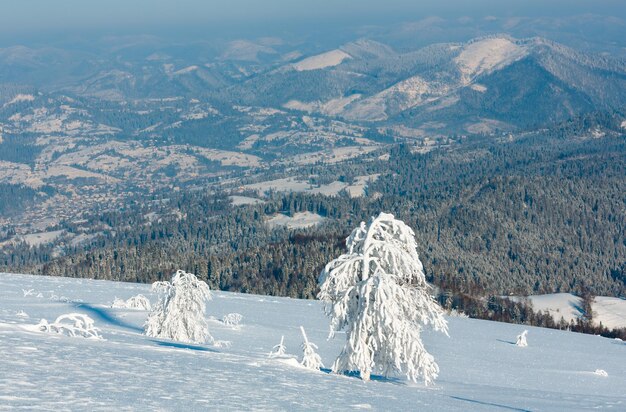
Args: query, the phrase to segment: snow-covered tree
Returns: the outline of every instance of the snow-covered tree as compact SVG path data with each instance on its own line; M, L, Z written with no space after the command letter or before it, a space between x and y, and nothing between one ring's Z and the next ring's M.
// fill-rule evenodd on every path
M57 317L53 323L48 323L46 319L42 319L36 327L39 331L50 333L55 333L62 334L73 337L82 337L94 339L102 339L99 328L95 327L93 319L92 319L87 315L79 313L68 313Z
M521 334L517 336L516 345L520 347L527 347L528 345L526 337L527 337L528 331L526 330L524 330Z
M153 292L159 293L159 299L149 315L145 325L145 332L147 336L162 338L191 343L205 343L214 340L209 333L208 326L205 316L206 302L211 299L211 294L207 283L200 280L193 274L178 270L171 281L155 282L152 286Z
M229 313L223 317L222 321L224 325L229 326L235 328L239 328L241 320L244 319L242 315L238 313Z
M347 341L340 355L332 366L333 372L359 371L362 380L369 380L371 373L381 374L386 376L392 372L402 373L415 382L420 375L427 385L438 376L439 369L433 357L426 350L420 337L423 326L427 325L447 334L447 323L443 315L443 310L431 296L431 287L426 281L422 264L417 253L417 247L413 230L391 214L381 213L378 217L371 219L369 224L361 223L346 240L347 252L327 264L320 276L320 292L318 297L325 302L326 313L331 317L331 338L336 331L345 329Z
M302 347L303 351L303 358L301 364L306 367L312 369L316 370L320 370L323 365L320 355L315 351L318 349L317 345L309 341L304 329L301 325L300 327L303 337L303 343Z
M125 301L125 300L117 298L116 297L111 306L112 308L127 309L147 310L151 310L151 305L149 299L141 294L132 297Z
M277 357L285 355L286 351L286 347L284 344L284 335L283 335L279 344L274 346L269 354L269 357Z

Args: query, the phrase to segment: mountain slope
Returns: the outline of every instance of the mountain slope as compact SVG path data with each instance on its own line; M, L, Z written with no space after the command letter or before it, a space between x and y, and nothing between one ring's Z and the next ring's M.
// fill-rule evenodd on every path
M342 333L335 340L326 341L328 326L319 302L217 292L208 306L211 332L216 339L232 342L230 346L190 345L148 338L141 334L146 311L109 308L115 297L126 299L139 293L146 294L155 303L147 285L18 275L0 274L0 390L0 400L4 406L22 408L107 410L121 408L135 410L271 409L276 410L334 410L357 409L397 410L560 410L606 408L622 409L625 404L626 366L617 360L623 357L624 343L599 337L529 327L528 348L514 346L515 336L524 330L521 326L459 318L450 318L450 337L424 333L425 344L440 365L441 375L433 387L410 383L401 378L377 378L366 384L354 377L341 376L304 369L291 357L269 359L267 354L284 334L288 354L301 358L299 325L304 326L311 341L317 344L324 363L329 366L341 348ZM77 338L39 332L33 327L42 317L52 321L59 315L69 312L83 313L93 318L105 340ZM232 328L215 319L234 312L244 315L240 328ZM598 369L606 370L608 377L593 373Z
M505 128L524 127L547 121L559 121L599 108L609 110L622 107L626 102L626 65L622 60L582 53L542 38L514 39L504 34L475 39L466 43L451 43L432 45L416 51L399 53L379 43L363 40L347 44L337 49L307 58L293 65L259 75L229 89L230 94L251 104L282 106L295 110L338 116L353 121L399 123L415 126L427 121L437 121L456 131L482 119L500 121ZM331 102L350 100L338 110L329 111L325 109Z

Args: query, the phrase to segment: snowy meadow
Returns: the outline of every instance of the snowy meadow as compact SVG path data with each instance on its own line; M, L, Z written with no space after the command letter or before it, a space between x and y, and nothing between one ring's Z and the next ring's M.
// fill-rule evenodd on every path
M214 343L205 345L189 344L145 336L144 326L149 310L122 307L121 302L141 294L156 303L149 285L11 274L0 274L0 410L242 410L335 410L358 409L393 410L574 410L597 409L622 410L626 409L626 344L621 341L569 332L454 317L448 318L449 336L427 330L422 333L423 342L440 366L439 378L430 386L409 381L403 376L385 378L373 375L371 381L365 383L357 377L333 374L328 370L345 343L345 333L337 332L334 339L328 341L329 321L324 314L321 302L212 291L213 299L207 303L206 318ZM73 336L41 330L41 318L52 324L58 316L70 313L83 314L92 319L100 337ZM300 326L304 327L309 341L315 344L325 368L315 371L301 366L303 337ZM284 335L285 355L269 357ZM528 347L515 346L516 338L526 329Z

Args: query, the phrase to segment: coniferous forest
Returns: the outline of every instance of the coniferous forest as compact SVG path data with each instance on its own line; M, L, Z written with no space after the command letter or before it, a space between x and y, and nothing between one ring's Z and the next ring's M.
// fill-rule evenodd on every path
M609 139L582 138L579 134L595 121L611 126L612 116L599 113L513 138L475 135L465 138L461 143L423 153L414 153L409 145L400 143L392 147L388 159L310 167L317 180L347 179L367 173L380 173L379 179L368 183L366 197L352 198L344 193L334 197L297 193L270 193L262 205L232 206L226 194L213 190L192 190L154 195L149 199L138 199L123 209L93 215L94 223L114 229L89 246L78 246L58 257L52 246L29 247L20 244L2 254L2 271L25 271L47 275L148 282L165 279L179 267L194 273L215 289L306 298L316 297L317 278L326 263L341 253L348 232L360 222L382 211L390 212L416 230L419 251L428 279L438 287L440 302L479 317L566 327L576 325L550 324L547 319L526 313L523 306L502 301L501 296L569 292L584 296L602 295L624 296L626 290L626 142L624 135ZM265 222L267 216L278 213L289 215L306 210L326 218L321 225L305 229L270 228ZM157 213L158 221L145 222L146 213ZM73 231L71 221L62 228Z

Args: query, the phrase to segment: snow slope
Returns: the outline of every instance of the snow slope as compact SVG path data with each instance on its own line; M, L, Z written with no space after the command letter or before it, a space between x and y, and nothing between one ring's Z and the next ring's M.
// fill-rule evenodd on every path
M305 71L321 69L336 66L340 64L346 59L351 59L350 55L338 49L336 49L324 53L306 58L292 65L298 71Z
M301 212L295 213L292 217L280 213L267 220L267 224L271 227L281 226L285 226L291 229L300 229L318 225L323 222L325 218L317 214L306 211L307 212Z
M468 84L472 79L481 74L507 65L525 56L528 52L526 48L517 44L506 38L494 38L486 38L471 43L464 47L460 54L455 59L462 76L462 80L464 84Z
M583 315L582 307L583 303L581 298L569 293L554 293L556 294L533 295L526 297L532 304L535 311L549 312L557 323L563 317L566 322L577 319ZM593 321L597 324L601 323L608 328L621 328L626 327L626 300L620 298L597 296L592 303ZM510 297L514 300L519 300L522 298L516 297Z
M450 338L434 333L424 333L425 344L441 366L441 374L434 386L410 383L401 378L381 378L365 383L356 378L302 369L293 358L269 359L267 353L285 336L287 352L301 358L300 325L304 326L310 341L317 344L324 364L328 367L342 348L341 336L327 342L328 323L318 302L231 293L216 292L208 307L211 334L217 339L231 342L230 346L189 345L149 338L141 334L146 311L109 308L115 297L126 299L141 292L154 301L147 285L61 278L0 274L0 409L89 410L343 410L351 409L468 411L473 410L551 411L601 409L624 410L626 406L626 381L625 344L620 341L582 334L461 318L450 318ZM84 313L93 318L104 340L93 340L36 332L32 328L42 317L52 322L58 315L70 312ZM234 311L243 315L240 328L232 328L217 320ZM514 346L515 337L528 328L528 348ZM597 369L606 370L608 377L593 372Z

